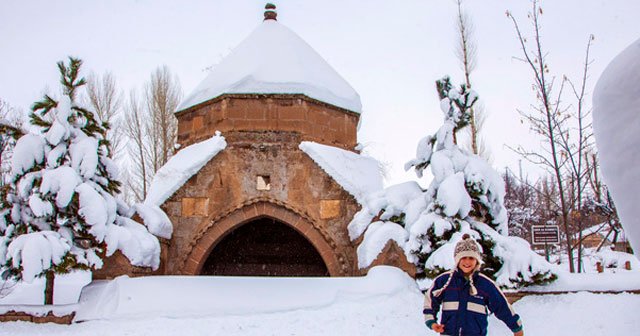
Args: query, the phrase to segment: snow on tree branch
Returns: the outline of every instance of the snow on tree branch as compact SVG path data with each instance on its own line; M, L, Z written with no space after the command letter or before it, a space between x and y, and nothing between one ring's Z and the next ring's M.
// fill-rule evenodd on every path
M7 254L10 258L12 267L22 269L22 278L26 281L31 282L35 277L40 275L45 271L55 265L59 265L63 260L64 256L69 252L70 248L68 241L61 237L59 233L51 231L41 231L22 235L19 236L8 245Z
M519 238L508 236L507 212L504 206L505 186L501 176L483 159L458 147L455 138L456 132L468 125L470 110L478 98L477 94L465 85L455 88L446 76L436 84L441 101L440 107L444 116L444 123L437 132L420 140L416 156L405 165L406 170L412 167L420 178L426 168L430 168L433 178L427 190L423 191L415 182L396 185L369 196L362 210L356 214L349 226L350 237L354 241L364 234L364 238L358 248L359 267L366 268L373 262L389 240L394 240L404 250L408 260L416 265L419 276L434 277L446 270L454 268L453 249L464 233L468 233L479 241L485 255L483 272L495 278L500 285L506 287L518 287L531 284L543 284L555 280L554 268L541 257L532 251L527 242Z
M110 151L106 137L108 124L100 122L95 113L81 106L75 100L75 96L85 82L79 75L81 60L70 58L68 64L58 63L65 94L57 101L48 96L33 105L30 122L41 129L37 132L24 135L17 141L12 159L12 168L6 191L6 200L0 203L0 261L13 277L30 281L37 276L47 275L47 283L54 273L65 273L75 269L96 269L103 266L102 258L120 250L134 265L158 268L160 251L158 239L151 233L164 237L171 236L171 224L160 208L152 209L155 217L163 217L160 227L152 226L148 228L129 219L135 212L116 198L120 194L117 168L108 155Z

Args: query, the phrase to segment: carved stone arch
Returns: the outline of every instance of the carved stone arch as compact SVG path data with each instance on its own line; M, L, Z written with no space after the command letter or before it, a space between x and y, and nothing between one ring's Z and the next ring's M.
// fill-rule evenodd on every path
M335 242L324 229L317 224L311 217L302 212L275 200L267 199L255 199L244 203L214 218L201 230L194 237L189 245L189 252L181 265L179 273L187 275L199 275L209 255L216 245L223 240L226 236L237 228L255 219L266 217L279 221L293 228L310 242L320 255L326 266L330 276L347 276L350 269L345 257L340 253Z

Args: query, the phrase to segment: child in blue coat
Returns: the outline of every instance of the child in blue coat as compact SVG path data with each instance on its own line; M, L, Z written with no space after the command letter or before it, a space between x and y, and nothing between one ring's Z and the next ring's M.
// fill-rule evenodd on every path
M457 269L442 274L435 279L431 287L425 296L424 315L427 327L443 335L456 336L487 336L488 316L489 312L493 313L509 327L515 336L524 336L520 317L514 311L504 295L495 283L488 277L478 272L482 258L478 245L468 234L464 234L461 241L456 244L454 255ZM436 315L442 310L441 323L437 323Z

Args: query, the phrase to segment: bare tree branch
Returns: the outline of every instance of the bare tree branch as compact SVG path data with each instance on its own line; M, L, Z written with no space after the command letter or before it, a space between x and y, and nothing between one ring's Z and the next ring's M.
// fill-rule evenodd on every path
M558 138L563 128L563 119L560 114L561 109L560 104L564 86L562 82L555 99L551 98L553 93L554 79L548 79L549 67L546 61L547 54L542 47L540 17L542 13L537 0L532 0L532 10L528 16L531 22L533 33L533 46L529 47L514 16L508 11L507 15L512 21L523 56L534 78L534 89L539 106L528 116L538 112L538 116L532 116L528 118L531 123L531 128L544 137L549 156L545 157L537 153L528 151L520 151L527 160L531 158L549 167L554 174L560 199L562 224L567 242L566 244L570 270L575 273L573 253L569 223L569 207L565 193L565 187L562 177L562 168L567 159L557 147Z
M178 80L167 67L163 66L156 69L144 87L143 95L144 101L140 102L133 90L130 95L128 105L126 109L126 135L131 141L129 145L129 153L133 168L127 170L127 185L130 191L137 200L141 201L147 196L148 188L155 173L167 162L174 152L177 135L177 120L174 115L182 94Z
M116 80L111 73L107 72L101 76L92 72L88 77L86 88L87 98L87 102L93 109L102 122L108 123L109 129L106 139L110 142L112 151L112 158L117 159L123 148L123 132L120 126L121 122L122 94L117 88Z

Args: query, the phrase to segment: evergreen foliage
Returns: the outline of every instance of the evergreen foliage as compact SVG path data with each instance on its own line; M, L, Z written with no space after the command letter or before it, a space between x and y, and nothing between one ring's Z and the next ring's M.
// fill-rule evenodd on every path
M427 190L417 191L410 185L391 186L380 195L375 195L349 225L350 235L353 240L364 233L365 237L359 248L369 256L375 253L377 246L382 246L380 238L368 239L368 224L379 218L390 232L406 231L407 240L402 246L408 259L417 267L417 277L433 278L454 267L453 249L464 233L470 234L481 246L483 253L483 266L480 270L504 287L516 288L529 285L547 283L557 279L552 266L530 249L529 244L520 238L508 236L508 220L504 200L505 187L502 178L485 160L458 147L455 141L455 133L469 124L472 107L478 99L477 94L466 85L454 87L447 76L436 82L437 93L441 99L440 106L444 116L444 123L435 134L426 136L419 142L415 158L405 165L406 169L414 168L418 176L422 176L425 169L430 168L433 178ZM397 198L398 189L407 190L405 196ZM369 257L366 261L359 260L360 266L374 259Z
M37 134L26 134L18 140L9 183L4 191L5 195L0 211L0 262L7 270L4 275L29 280L34 276L42 276L48 272L65 273L77 269L93 269L101 267L106 247L105 239L107 225L115 220L117 203L114 197L119 191L120 184L116 179L117 170L108 156L110 148L105 136L109 125L97 119L95 113L79 105L76 101L79 89L85 84L85 80L78 75L83 61L70 57L68 63L58 62L64 94L58 101L47 95L33 105L29 120L41 131ZM36 270L25 273L26 268L33 268L33 254L26 253L27 249L39 251Z
M457 88L452 85L449 76L435 82L445 120L443 127L433 136L428 139L431 146L432 159L440 151L452 160L453 169L439 178L431 184L429 193L432 197L432 205L427 211L437 215L439 219L450 223L447 230L437 235L433 226L418 239L432 248L425 254L424 243L418 245L420 249L414 249L410 252L415 255L418 268L424 276L434 277L445 271L439 265L429 262L429 258L441 247L450 242L455 233L463 231L472 231L483 251L483 266L481 271L495 280L505 261L496 252L496 240L485 230L474 230L478 225L486 225L498 234L507 235L506 228L507 219L503 201L504 185L490 185L497 175L482 159L459 148L455 142L455 133L468 125L471 117L471 110L478 98L475 92L464 84ZM465 190L471 203L469 211L459 211L454 214L447 213L447 203L441 204L439 194L445 182L449 177L459 173L464 177ZM510 282L519 287L528 285L549 283L557 278L551 271L537 273L530 268L534 276L524 276L519 272L516 277L510 277ZM426 169L433 162L429 160L421 164L418 169ZM469 169L472 163L478 166L475 172ZM465 162L460 164L455 161Z

